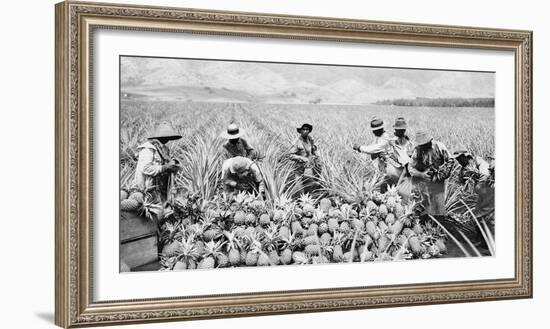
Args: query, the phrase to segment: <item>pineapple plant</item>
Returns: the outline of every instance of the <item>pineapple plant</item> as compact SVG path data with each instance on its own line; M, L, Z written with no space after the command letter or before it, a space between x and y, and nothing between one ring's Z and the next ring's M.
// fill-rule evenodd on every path
M298 202L300 205L302 209L303 213L304 216L308 217L312 217L315 210L315 200L308 194L302 194L299 198Z
M240 247L241 249L242 240L241 235L237 235L237 233L234 229L233 231L225 231L224 236L226 237L227 245L227 254L229 263L233 266L238 266L241 262Z
M225 243L220 241L214 242L216 241L210 241L205 244L204 254L202 254L202 258L198 265L197 269L213 269L216 264L216 260L220 255L224 255L222 251L221 251Z
M192 235L186 235L179 243L178 248L176 252L176 259L177 263L174 267L175 270L182 269L188 269L191 263L194 264L199 256L199 254L195 245L195 240L194 242L195 237ZM179 264L177 268L176 267L177 264Z

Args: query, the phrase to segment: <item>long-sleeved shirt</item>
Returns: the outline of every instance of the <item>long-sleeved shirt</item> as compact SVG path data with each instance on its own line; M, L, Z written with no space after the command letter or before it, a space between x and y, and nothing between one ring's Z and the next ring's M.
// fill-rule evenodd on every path
M229 141L223 145L223 146L226 151L227 158L235 157L239 156L246 157L251 157L253 153L254 150L245 139L241 138L239 138L236 143L231 143L233 142Z
M156 188L165 193L167 183L168 175L165 174L163 165L170 161L169 150L167 146L155 140L151 140L141 144L138 148L138 160L134 180L134 186L142 190L147 189Z
M238 158L231 158L224 161L222 167L222 182L224 183L225 189L229 191L238 190L242 190L250 192L257 188L259 192L263 192L265 189L265 184L258 165L251 160L246 158L249 162L248 169L244 175L240 175L231 171L232 164ZM233 187L229 184L234 181L237 185Z
M398 162L403 166L404 166L410 162L410 158L414 150L414 146L412 142L406 137L398 138L396 137L391 144L392 145Z
M398 162L392 144L392 138L385 132L380 136L376 136L372 143L367 145L363 145L359 147L359 151L363 153L369 154L373 160L373 163L379 172L386 174L386 166L385 159L389 158L396 162L396 167Z
M317 146L316 146L312 137L308 136L305 140L300 136L293 144L290 151L290 158L294 160L299 161L304 160L304 158L309 158L316 155Z

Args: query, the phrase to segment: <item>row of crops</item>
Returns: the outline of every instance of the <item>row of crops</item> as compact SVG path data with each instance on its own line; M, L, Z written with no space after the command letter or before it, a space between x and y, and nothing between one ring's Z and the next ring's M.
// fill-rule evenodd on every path
M488 155L493 153L493 109L438 109L441 113L428 115L433 109L410 108L337 106L232 104L123 101L121 115L121 189L125 200L137 200L137 210L159 223L162 244L161 265L164 270L245 266L356 262L444 257L449 245L460 246L462 255L480 255L476 241L470 241L464 234L450 233L444 224L436 219L422 223L417 215L415 200L402 200L394 188L382 194L375 190L379 180L370 159L351 150L352 143L369 143L372 138L367 127L370 118L375 115L382 117L388 128L396 116L408 117L411 136L416 129L428 129L451 149L460 144L469 146L476 154ZM135 150L153 128L156 122L169 119L183 135L183 139L170 143L171 154L183 164L176 178L176 186L179 192L173 207L167 210L148 201L143 193L130 190L135 162ZM266 183L266 199L243 193L231 197L221 192L222 133L229 122L237 122L245 132L245 137L263 158L258 163ZM294 179L292 162L285 156L297 136L296 127L305 122L313 124L312 135L318 145L322 168L318 183L318 189L307 195L302 194ZM454 174L450 181L446 204L455 227L463 227L465 232L474 227L487 227L487 223L473 216L467 211L475 206L475 197L454 183Z

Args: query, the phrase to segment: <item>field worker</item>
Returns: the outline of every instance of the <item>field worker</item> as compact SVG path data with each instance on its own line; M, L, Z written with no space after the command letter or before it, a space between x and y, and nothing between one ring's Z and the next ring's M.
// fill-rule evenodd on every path
M489 215L494 211L494 161L491 161L493 165L478 156L475 156L471 153L462 145L453 152L453 156L461 167L458 180L460 184L464 186L466 190L477 195L477 201L475 209L473 209L474 214L478 217Z
M409 162L414 149L414 144L411 142L409 137L406 133L407 125L406 121L404 117L398 117L393 125L395 138L393 142L394 151L396 152L397 160L404 168Z
M317 148L312 137L310 135L313 128L311 124L305 123L301 126L296 128L299 135L291 147L289 157L296 163L295 172L295 176L297 180L297 184L299 185L298 190L302 190L303 193L306 193L313 188L314 180L313 178L319 175L320 168L317 156Z
M423 131L417 131L415 138L415 147L408 166L408 170L412 178L413 189L419 194L422 202L424 219L429 215L436 217L446 216L445 199L446 183L451 171L453 164L453 159L450 153L443 143L434 140L430 133Z
M171 176L172 173L176 173L179 169L178 161L170 158L170 154L169 149L166 144L170 141L179 139L182 137L173 127L170 122L164 121L159 124L154 131L148 138L148 141L142 144L138 148L138 158L134 180L134 186L139 189L148 191L153 195L157 201L166 201L169 192Z
M264 195L265 191L265 184L258 165L250 159L242 156L237 156L224 161L222 167L222 183L223 181L225 191L230 193L235 192L244 191L252 193L252 192L256 192L260 195Z
M231 123L227 128L227 131L223 135L224 138L228 140L223 146L226 152L226 157L229 158L240 156L243 157L254 158L255 152L253 148L249 144L242 136L243 135L242 131L235 123Z
M373 118L370 123L370 128L375 137L374 141L368 145L362 145L354 144L353 149L359 152L369 154L373 162L379 173L384 177L380 187L381 192L384 193L387 189L389 185L396 185L400 177L402 170L399 170L402 166L399 162L392 144L392 138L387 133L384 128L384 121L378 118Z

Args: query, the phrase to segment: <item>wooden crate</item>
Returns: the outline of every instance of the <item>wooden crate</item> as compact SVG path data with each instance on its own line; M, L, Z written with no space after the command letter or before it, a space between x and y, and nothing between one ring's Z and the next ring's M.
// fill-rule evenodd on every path
M120 211L120 254L121 270L124 268L132 270L138 267L154 262L158 260L158 238L156 225L151 221L134 213Z

